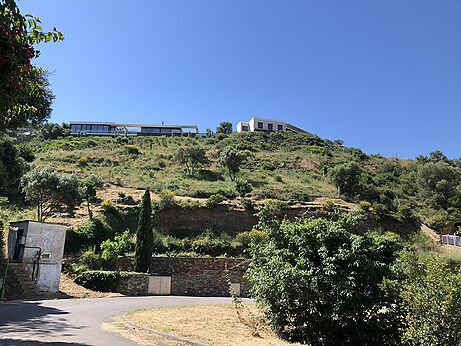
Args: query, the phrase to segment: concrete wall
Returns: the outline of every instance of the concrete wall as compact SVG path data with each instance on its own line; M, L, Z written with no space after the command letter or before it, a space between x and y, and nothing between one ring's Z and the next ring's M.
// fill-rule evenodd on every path
M12 222L10 226L24 229L24 234L26 238L24 253L22 259L25 268L32 276L33 267L33 263L36 258L37 251L41 250L42 254L40 260L37 279L37 286L40 290L50 292L57 292L59 289L60 276L66 232L66 226L53 224L43 223L31 221L24 221L22 222ZM9 249L11 248L10 239L9 241Z

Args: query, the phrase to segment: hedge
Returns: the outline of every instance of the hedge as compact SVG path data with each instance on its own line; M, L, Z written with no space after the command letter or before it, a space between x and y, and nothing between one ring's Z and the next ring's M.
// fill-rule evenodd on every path
M129 272L109 271L86 271L75 278L75 282L80 285L86 288L97 291L106 292L116 292L119 284L120 280L129 276Z

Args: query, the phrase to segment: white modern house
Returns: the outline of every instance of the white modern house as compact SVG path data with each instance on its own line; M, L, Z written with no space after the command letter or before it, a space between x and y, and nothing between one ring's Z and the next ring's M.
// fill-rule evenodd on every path
M198 125L179 125L157 124L119 124L111 122L74 121L70 121L70 126L71 134L75 135L82 134L88 135L111 136L118 134L119 135L136 136L171 136L194 135L199 134Z
M269 132L274 131L291 131L297 133L306 133L306 131L282 121L278 120L252 117L249 121L240 121L237 125L237 132L244 132L267 131Z

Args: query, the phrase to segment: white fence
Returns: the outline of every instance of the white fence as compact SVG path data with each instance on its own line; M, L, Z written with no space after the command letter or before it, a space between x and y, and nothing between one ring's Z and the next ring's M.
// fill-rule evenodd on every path
M452 235L442 235L442 244L444 244L456 246L461 246L461 238L460 236Z

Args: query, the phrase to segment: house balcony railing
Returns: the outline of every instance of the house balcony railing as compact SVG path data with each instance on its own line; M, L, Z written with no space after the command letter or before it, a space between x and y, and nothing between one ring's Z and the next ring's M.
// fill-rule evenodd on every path
M461 246L461 236L453 235L442 235L441 238L442 244L450 245L455 246Z

